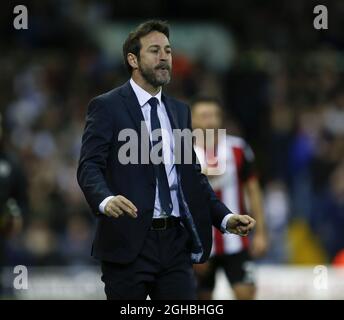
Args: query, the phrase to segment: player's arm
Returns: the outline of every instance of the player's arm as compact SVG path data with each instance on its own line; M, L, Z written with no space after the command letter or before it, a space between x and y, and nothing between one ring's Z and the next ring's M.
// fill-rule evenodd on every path
M247 144L244 149L244 165L242 171L242 177L245 182L244 187L249 202L251 215L255 218L256 222L255 232L253 236L251 250L251 254L255 257L260 257L264 255L267 249L268 243L266 226L263 205L261 188L260 187L259 181L256 175L254 167L254 156L253 152Z
M247 181L245 185L246 192L249 199L250 207L253 215L256 220L256 232L259 233L265 233L266 231L265 220L262 200L262 196L260 186L257 177L253 177Z
M268 242L266 226L263 205L262 194L258 178L257 177L255 166L255 157L253 152L250 146L244 141L244 146L243 150L244 160L240 173L243 184L244 190L248 198L250 209L250 214L255 218L256 222L255 231L253 235L252 244L250 248L251 254L255 257L260 257L264 255L266 251L268 246Z
M248 197L252 214L256 221L256 225L255 232L253 237L252 250L252 254L257 257L261 256L266 252L268 244L266 226L264 212L263 208L261 191L257 177L253 177L247 181L245 185L246 192Z

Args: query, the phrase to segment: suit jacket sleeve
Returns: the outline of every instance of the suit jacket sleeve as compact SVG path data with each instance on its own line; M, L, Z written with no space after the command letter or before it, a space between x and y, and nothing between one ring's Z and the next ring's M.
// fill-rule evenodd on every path
M201 168L200 163L196 161L197 157L194 150L192 145L192 159L194 159L193 164L194 168L196 171L199 178L200 183L208 199L210 206L210 210L212 222L213 225L222 232L221 224L223 220L226 215L232 213L229 208L226 207L216 196L214 191L209 183L208 178L201 172ZM188 128L192 131L191 118L191 114L189 106L188 108Z
M105 177L105 173L110 145L113 140L113 123L108 106L101 98L94 98L89 104L86 119L86 123L82 139L82 143L79 163L77 173L78 182L84 194L87 201L95 214L99 214L99 204L107 197L113 195L109 189Z

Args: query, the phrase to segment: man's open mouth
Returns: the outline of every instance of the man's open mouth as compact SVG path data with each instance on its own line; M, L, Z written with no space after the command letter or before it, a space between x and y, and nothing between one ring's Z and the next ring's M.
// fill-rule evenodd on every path
M169 71L170 68L166 66L162 66L164 67L158 67L157 70L165 70Z

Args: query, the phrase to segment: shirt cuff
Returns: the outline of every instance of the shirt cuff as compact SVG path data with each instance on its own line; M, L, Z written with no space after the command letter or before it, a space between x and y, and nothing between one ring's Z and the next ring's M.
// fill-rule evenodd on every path
M229 213L231 214L227 214L223 219L221 225L221 230L223 233L227 233L227 234L231 233L227 230L226 226L227 228L227 223L229 219L233 214L234 213Z
M105 210L105 207L109 200L115 196L110 196L106 198L100 203L99 208L100 212L104 214Z

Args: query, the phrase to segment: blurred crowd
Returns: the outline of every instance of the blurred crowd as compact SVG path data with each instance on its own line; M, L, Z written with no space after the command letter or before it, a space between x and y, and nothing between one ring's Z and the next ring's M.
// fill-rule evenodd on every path
M251 22L242 20L246 30L236 33L238 20L224 22L237 38L236 56L230 68L221 72L212 70L200 60L194 61L182 52L175 52L173 82L165 89L168 93L187 102L195 95L201 92L220 97L223 101L228 115L228 131L246 138L254 150L264 194L265 211L270 241L269 251L263 262L276 263L331 263L344 247L344 56L339 31L332 32L330 39L314 39L310 48L302 48L297 34L294 41L287 29L291 21L268 20L270 40L261 39L261 33L248 26ZM96 95L116 87L129 79L122 61L105 59L103 51L87 38L87 32L79 26L80 19L112 19L111 10L106 10L111 4L105 1L106 6L98 6L92 1L73 1L90 13L71 21L70 17L76 8L67 5L53 14L51 21L55 27L48 32L38 26L48 19L46 7L38 5L30 21L34 31L24 34L18 32L6 37L10 42L0 57L0 112L3 118L4 148L18 157L28 180L29 210L25 214L25 222L22 235L7 240L7 264L46 265L91 264L90 251L93 234L94 221L76 182L76 171L86 110L89 100ZM310 42L312 31L299 22L300 33ZM263 9L259 8L256 18L257 22L265 20L261 15ZM298 7L290 4L291 10L299 14ZM258 41L249 42L246 33ZM95 9L85 9L86 4Z

